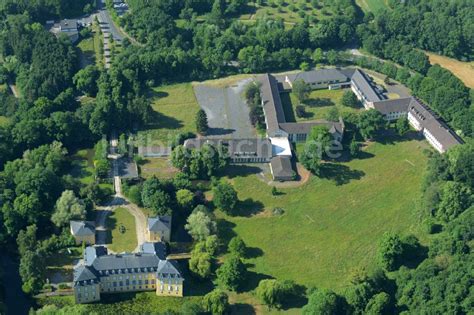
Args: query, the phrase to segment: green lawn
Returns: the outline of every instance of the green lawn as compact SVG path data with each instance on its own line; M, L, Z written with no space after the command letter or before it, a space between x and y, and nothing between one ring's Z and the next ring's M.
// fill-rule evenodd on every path
M111 215L107 219L107 223L106 223L108 230L111 230L111 233L109 234L110 238L107 242L110 249L115 252L130 252L134 250L137 246L136 227L135 222L135 218L124 208L118 207L120 208L115 209Z
M94 182L94 166L93 161L94 153L94 149L84 149L78 151L70 157L72 166L70 173L73 177L77 178L84 184L88 184Z
M77 45L80 51L80 57L81 67L85 67L88 65L94 64L96 55L94 47L94 40L93 36L88 38L82 39Z
M141 131L140 135L145 137L148 145L158 145L159 143L166 144L170 138L182 132L195 132L195 124L194 122L196 114L199 110L199 106L195 97L192 84L190 83L182 83L178 84L168 85L154 88L151 93L152 101L152 105L154 112L152 123L146 126L145 130Z
M365 12L371 12L375 13L379 10L388 8L388 5L387 0L356 0L356 4Z
M140 175L144 178L148 178L154 176L161 179L170 179L174 177L178 170L171 165L171 161L167 158L147 158L142 161L139 166L140 168Z
M356 109L344 106L341 103L343 94L347 90L334 90L322 89L320 90L313 90L310 94L309 98L306 102L305 100L307 116L300 118L296 116L295 109L299 102L297 98L291 93L282 93L281 97L287 121L308 121L318 119L325 119L328 112L331 108L336 107L339 111L340 114L347 112L356 112L360 109Z
M420 225L415 213L417 201L420 195L420 187L427 159L422 151L427 146L425 142L413 140L388 144L373 143L364 151L363 158L344 163L336 164L332 169L324 172L325 178L312 177L306 185L298 188L279 189L282 194L276 197L272 196L270 187L262 183L255 175L243 174L230 177L241 201L237 211L241 211L240 216L231 217L218 212L220 234L226 239L239 234L251 249L253 257L248 259L254 279L271 276L281 279L291 279L303 285L324 287L339 290L346 286L349 273L356 267L366 267L370 272L375 266L374 257L378 240L385 231L396 231L421 235ZM271 210L275 207L282 207L285 211L284 215L277 217L271 216Z

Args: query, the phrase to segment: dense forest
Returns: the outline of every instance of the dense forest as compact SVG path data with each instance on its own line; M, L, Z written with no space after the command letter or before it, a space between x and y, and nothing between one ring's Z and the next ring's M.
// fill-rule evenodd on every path
M472 311L472 248L474 218L473 197L474 160L472 92L450 72L438 66L431 66L420 48L471 61L474 44L474 12L470 0L444 1L389 1L393 8L374 17L369 14L363 17L352 0L321 1L335 13L331 18L316 21L307 17L290 28L280 19L263 17L250 24L239 21L237 17L248 10L248 0L128 0L131 11L120 20L125 30L137 40L136 45L126 39L109 72L95 66L79 69L77 48L68 41L54 36L43 28L44 21L82 14L97 5L93 0L66 0L28 1L0 0L0 52L1 56L0 83L16 83L22 97L17 99L7 92L0 92L0 112L10 120L0 131L0 246L17 243L24 292L34 294L43 287L45 266L40 262L72 243L66 225L68 219L89 217L94 204L104 200L108 193L96 182L85 184L69 175L71 152L96 144L96 161L103 162L105 171L99 171L98 178L107 173L106 146L100 138L111 133L131 130L154 119L147 94L149 87L168 82L198 80L240 72L249 73L294 69L310 64L348 62L348 57L338 59L337 49L360 43L368 52L395 63L362 57L351 62L386 74L410 87L415 95L424 100L468 141L444 155L431 154L419 209L421 219L432 236L427 248L411 235L385 234L380 243L377 258L381 268L374 273L355 272L348 288L338 293L318 288L308 288L304 314L381 314L406 312L467 314ZM161 182L153 178L138 186L123 188L137 204L143 204L159 214L169 213L174 208L185 207L191 184L187 175L179 175L171 182ZM173 152L173 162L192 178L212 178L225 164L223 160L206 160L205 152L193 152L193 160L186 162L179 148ZM218 182L215 191L236 197L238 193ZM204 248L197 263L211 259L211 249ZM287 283L274 283L277 289L287 293L291 286ZM210 216L206 209L192 212L195 217ZM81 103L79 99L84 94L94 97L92 102ZM90 313L86 306L76 306L81 312ZM228 196L221 196L215 201L224 203Z

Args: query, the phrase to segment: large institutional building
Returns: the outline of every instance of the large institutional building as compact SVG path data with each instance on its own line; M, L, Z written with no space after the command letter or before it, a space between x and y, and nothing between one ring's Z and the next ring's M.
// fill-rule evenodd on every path
M414 97L395 99L387 99L384 94L383 88L375 84L362 70L353 68L321 69L285 75L273 75L268 73L257 77L261 87L262 108L264 112L266 127L266 138L260 139L220 139L212 138L188 139L183 146L190 149L199 148L204 144L222 145L227 148L231 163L270 163L270 167L274 180L284 181L294 179L294 166L292 162L292 156L291 143L305 142L313 127L320 125L326 126L336 142L342 142L345 126L341 118L336 122L324 120L318 120L307 122L288 122L285 116L280 94L290 92L296 80L303 80L313 89L332 89L351 88L366 109L374 109L380 112L387 121L392 121L402 117L407 117L412 127L421 132L427 140L438 152L442 153L462 141L440 118Z
M183 283L184 279L179 270L177 262L166 258L166 249L164 243L158 242L156 243L145 243L140 246L140 251L135 253L109 254L104 246L90 246L85 249L84 258L74 267L73 288L76 303L87 303L99 301L102 293L134 292L135 291L155 291L158 296L168 296L183 297Z

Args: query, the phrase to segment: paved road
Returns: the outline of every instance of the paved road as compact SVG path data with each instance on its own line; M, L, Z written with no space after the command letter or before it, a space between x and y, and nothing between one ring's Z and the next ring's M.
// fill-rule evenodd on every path
M98 19L103 33L110 33L115 41L121 42L122 41L124 37L118 28L114 23L108 11L104 8L103 8L98 11Z

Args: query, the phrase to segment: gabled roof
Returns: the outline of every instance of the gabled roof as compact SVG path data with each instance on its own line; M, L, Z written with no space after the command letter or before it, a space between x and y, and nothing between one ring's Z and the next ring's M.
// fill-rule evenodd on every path
M76 282L81 281L96 280L97 278L96 274L93 271L90 267L82 265L78 265L74 268L73 277L73 281Z
M423 104L415 98L413 96L408 107L408 112L412 114L422 127L429 131L434 138L442 145L444 150L447 150L455 145L463 143L462 139L458 136L449 128L445 122L438 118L436 114Z
M159 216L155 217L152 217L148 218L148 230L151 231L157 232L158 231L167 231L171 230L171 216Z
M285 123L279 124L280 128L284 131L289 134L309 134L313 127L321 125L328 127L330 133L333 134L337 132L338 134L342 135L344 131L344 124L340 118L339 122L333 122L325 120L316 120L311 122L289 123Z
M369 102L374 102L379 101L383 99L383 97L378 94L372 85L367 77L361 70L357 69L356 69L351 79L354 85L358 86L357 87Z
M294 173L293 174L293 169L291 163L291 158L286 156L278 156L271 159L271 167L274 178L283 177L292 177Z
M165 260L166 258L166 247L164 243L160 242L146 242L141 245L140 246L140 252L144 253L148 253L157 255L161 260Z
M378 111L383 115L390 114L388 113L395 112L407 112L408 108L408 104L409 105L411 101L411 97L407 97L409 98L403 98L387 100L378 101L373 103L374 108Z
M294 82L301 79L307 83L310 84L321 82L327 82L333 81L342 82L349 81L349 78L338 69L318 69L316 70L307 71L294 74L288 75L288 79L292 82Z
M73 19L65 19L60 21L60 27L62 31L67 30L73 30L77 31L78 25L77 20Z
M267 133L272 136L276 132L279 130L278 124L286 122L279 92L278 83L276 79L273 75L266 73L268 74L261 75L258 80L261 82L261 95L263 106L264 113L266 118L267 129Z
M160 274L169 274L181 277L181 273L179 271L177 262L173 260L161 260L158 266L157 273Z
M72 233L75 236L88 236L95 235L95 223L91 221L70 221L70 225Z

